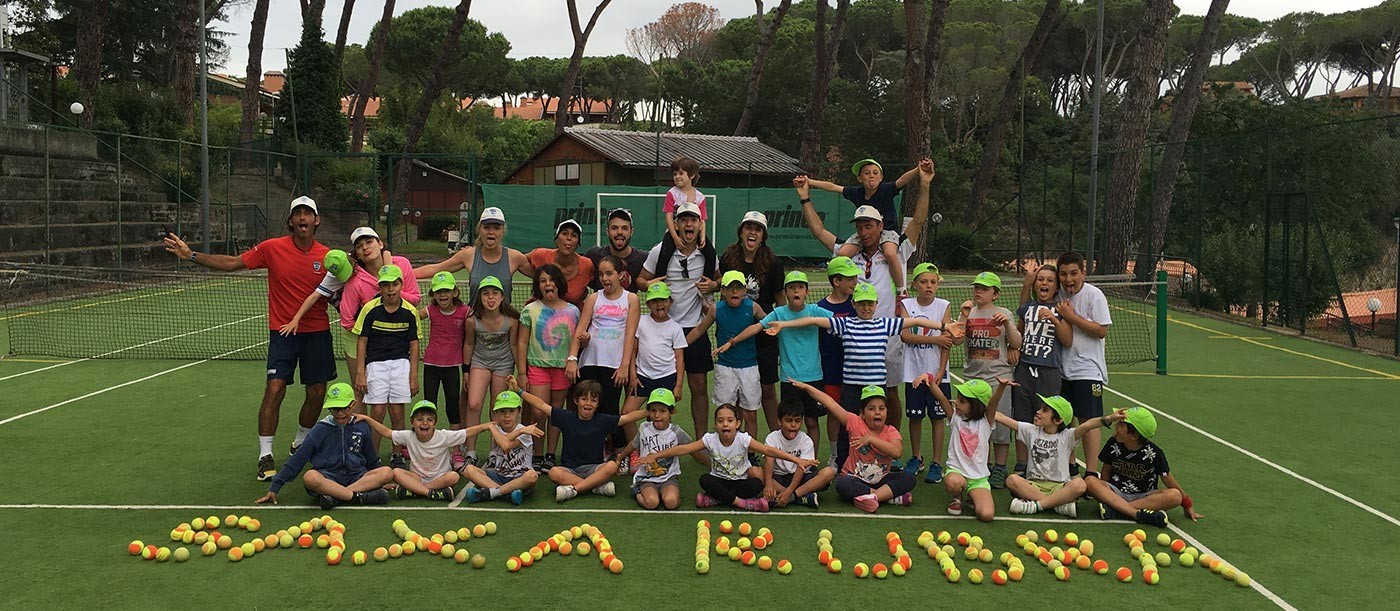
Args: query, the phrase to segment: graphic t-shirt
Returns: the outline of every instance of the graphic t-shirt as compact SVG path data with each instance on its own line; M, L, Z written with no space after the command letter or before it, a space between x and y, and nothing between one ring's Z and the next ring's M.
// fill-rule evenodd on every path
M883 318L861 319L857 317L834 318L829 333L842 337L844 352L843 384L884 386L887 375L885 352L888 338L898 335L903 328L903 318Z
M1143 445L1136 450L1130 450L1123 444L1111 438L1100 451L1099 459L1109 472L1108 482L1123 492L1131 494L1147 493L1157 489L1159 478L1171 472L1163 450L1149 441L1144 441Z
M639 428L636 443L640 455L644 457L679 445L689 444L693 441L689 433L672 423L664 429L657 429L652 422L645 422ZM645 464L634 476L634 484L644 482L659 483L679 475L681 471L679 457L661 458L653 464Z
M411 470L414 474L426 481L434 479L448 472L451 468L450 462L452 448L465 444L467 439L466 430L435 430L428 441L420 441L413 430L393 430L391 437L393 443L406 446L409 455Z
M1017 310L1017 316L1023 322L1021 355L1020 362L1029 365L1058 368L1061 366L1061 346L1055 328L1055 321L1061 318L1054 308L1054 304L1047 304L1032 300L1020 306ZM1051 318L1041 319L1042 312L1048 312Z
M822 365L817 340L822 331L819 327L809 326L797 328L786 328L777 335L779 342L781 379L786 380L790 378L797 381L810 382L822 379ZM800 310L794 311L787 305L779 306L763 318L761 322L766 329L773 321L789 321L805 317L832 317L831 312L812 304L805 304Z
M290 235L265 240L242 254L240 258L247 269L268 269L268 315L269 329L276 330L291 321L307 295L317 288L324 274L323 260L329 249L321 243L314 241L308 250L299 249ZM329 330L329 321L324 308L312 308L299 323L299 332L304 333Z
M675 350L684 348L688 346L683 329L672 318L659 323L648 313L640 318L636 333L638 352L636 362L637 375L653 380L677 373Z
M1072 459L1075 441L1073 428L1067 427L1058 433L1049 434L1039 427L1029 423L1018 423L1017 430L1018 439L1028 447L1029 456L1027 478L1034 481L1067 482L1070 478L1070 463Z
M815 459L815 449L812 440L805 432L799 431L793 439L788 439L781 430L774 430L769 433L765 440L765 445L782 450L798 458L809 459ZM778 475L789 475L796 472L796 463L780 459L774 459L773 474Z
M841 385L843 376L843 364L844 352L843 343L841 339L828 333L819 333L819 351L821 359L822 373L822 384L827 385ZM817 305L830 312L833 318L854 317L855 313L853 302L849 297L844 301L840 303L832 303L826 298L821 299Z
M508 451L493 443L488 454L485 469L497 472L501 476L513 479L532 469L533 443L533 437L528 434L521 434L515 440L520 444ZM524 426L517 423L511 431L507 431L493 424L505 436Z
M966 360L964 371L966 376L994 383L996 377L1010 377L1015 368L1008 361L1008 345L1007 330L1003 324L996 322L993 318L994 313L1001 313L1008 322L1005 324L1013 324L1013 313L1005 308L993 305L988 307L980 308L975 307L971 310L965 323L965 338Z
M750 466L747 456L747 452L752 439L747 433L740 431L735 434L735 438L730 445L723 445L718 433L712 432L706 434L701 438L711 461L711 475L725 480L742 480L748 478L747 471Z
M626 325L630 312L630 293L624 290L620 292L617 298L611 299L601 292L597 293L588 332L590 338L580 355L580 366L597 366L615 369L620 367L624 349Z
M520 322L525 331L531 334L527 352L527 363L532 366L559 368L565 367L580 314L578 308L567 302L559 309L552 308L537 300L528 304L522 309Z
M351 332L356 335L367 338L364 356L365 364L376 362L410 358L411 342L420 339L421 333L416 309L406 301L400 301L399 307L392 312L386 310L378 297L363 306Z
M933 344L906 344L904 351L904 375L903 382L913 382L919 375L937 373L942 361L943 347ZM935 297L928 305L921 305L915 297L901 300L908 317L942 321L950 304L947 300ZM942 335L942 331L915 327L908 330L923 336L934 337ZM947 382L951 379L945 369L943 377L935 382Z
M575 412L564 409L556 408L551 411L550 423L560 430L564 445L560 455L560 464L565 467L576 468L588 465L600 464L604 462L605 441L618 425L619 416L597 412L588 420L581 419Z
M866 445L858 448L852 447L842 470L844 474L852 475L869 484L877 483L890 472L890 465L894 457L883 454L872 445ZM847 417L845 425L851 440L871 434L871 430L859 416ZM885 442L897 442L902 439L898 430L888 425L883 425L880 431L876 433L876 437Z
M991 474L987 466L989 441L992 425L986 417L973 421L963 419L955 410L950 410L947 416L950 433L947 462L948 467L955 469L969 479L985 478Z

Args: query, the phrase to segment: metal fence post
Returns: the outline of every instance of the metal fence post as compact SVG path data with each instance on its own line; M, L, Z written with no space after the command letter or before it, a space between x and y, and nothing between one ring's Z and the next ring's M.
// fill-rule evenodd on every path
M182 229L182 215L183 185L183 161L182 150L183 142L177 140L177 170L176 174L177 182L177 191L175 195L176 201L176 233L184 237Z
M116 176L117 198L117 260L119 268L124 265L123 205L122 157L122 136L118 134L116 146Z
M44 133L45 174L44 187L45 194L44 217L45 233L44 256L45 265L51 263L50 247L51 241L51 156L49 135L51 130L46 127Z
M1160 375L1167 375L1167 324L1168 320L1167 295L1168 272L1164 269L1157 272L1156 278L1157 282L1156 289L1156 336L1157 350L1156 373Z

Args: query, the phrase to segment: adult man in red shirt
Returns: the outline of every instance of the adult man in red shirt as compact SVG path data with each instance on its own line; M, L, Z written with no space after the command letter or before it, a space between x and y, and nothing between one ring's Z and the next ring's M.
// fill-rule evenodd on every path
M297 366L301 367L301 382L305 387L305 398L299 414L299 428L291 449L292 454L316 422L326 391L326 383L336 377L333 344L325 308L314 308L303 317L296 333L284 337L278 330L295 315L306 295L312 294L324 275L322 262L329 249L316 241L314 236L320 221L316 201L302 195L291 202L287 225L290 235L265 240L240 256L196 253L178 236L169 233L164 239L165 249L180 258L217 271L267 268L268 272L268 303L269 341L267 361L267 381L258 416L259 456L256 480L265 482L276 474L272 449L282 401Z

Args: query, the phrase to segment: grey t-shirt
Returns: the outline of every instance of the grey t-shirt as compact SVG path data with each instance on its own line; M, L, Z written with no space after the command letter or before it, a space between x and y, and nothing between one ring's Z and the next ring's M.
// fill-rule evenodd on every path
M993 315L999 311L1007 321L1012 321L1014 314L1003 307L993 305L988 307L971 309L965 322L965 336L966 362L963 370L967 377L980 379L994 385L997 377L1011 378L1015 368L1008 362L1008 333L1004 325L995 321Z
M1029 365L1058 368L1061 366L1061 347L1054 324L1060 317L1054 308L1054 304L1046 304L1033 300L1019 306L1016 316L1023 322L1021 355L1020 362ZM1052 319L1041 319L1041 310L1049 310Z
M1019 423L1017 429L1018 439L1027 446L1029 454L1027 479L1034 481L1067 482L1070 478L1069 466L1075 442L1073 428L1067 427L1058 433L1047 434L1041 428L1029 423Z

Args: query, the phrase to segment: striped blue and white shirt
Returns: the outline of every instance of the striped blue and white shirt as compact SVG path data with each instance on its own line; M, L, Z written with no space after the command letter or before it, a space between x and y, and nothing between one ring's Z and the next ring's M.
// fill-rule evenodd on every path
M829 333L842 338L844 354L843 384L884 386L887 377L885 355L888 338L897 335L902 331L903 319L878 317L867 320L855 317L831 318L831 327Z

